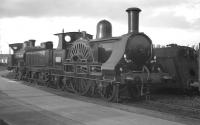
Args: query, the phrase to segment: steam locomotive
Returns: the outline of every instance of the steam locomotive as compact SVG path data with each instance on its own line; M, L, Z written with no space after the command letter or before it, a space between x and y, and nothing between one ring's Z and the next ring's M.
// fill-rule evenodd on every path
M92 39L92 35L85 32L64 32L55 34L59 39L58 45L56 49L53 48L53 43L50 41L42 43L40 46L35 46L35 40L31 40L21 43L10 44L9 46L13 49L14 53L9 59L8 68L13 70L17 79L30 81L39 84L56 87L65 90L73 92L80 95L95 96L99 96L108 101L116 101L123 96L138 97L148 95L150 86L165 83L173 78L167 72L157 72L153 70L150 70L154 64L152 64L153 56L152 40L145 34L139 31L139 12L142 11L138 8L129 8L125 11L128 13L128 32L118 37L112 37L112 27L110 22L106 20L100 21L97 25L97 30L96 39Z
M198 51L191 47L186 46L182 46L175 44L170 44L164 47L158 47L153 49L154 51L154 56L156 57L157 65L157 69L158 67L161 71L169 73L172 77L173 79L165 85L165 88L179 88L179 90L182 90L188 93L188 92L195 91L196 91L198 88L200 92L200 84L198 81L199 75L198 71L199 71L199 63Z

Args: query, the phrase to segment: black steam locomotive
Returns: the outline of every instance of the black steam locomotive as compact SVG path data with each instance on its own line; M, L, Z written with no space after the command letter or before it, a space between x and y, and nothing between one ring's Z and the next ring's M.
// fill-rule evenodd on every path
M31 40L21 43L10 44L9 46L13 49L14 53L9 59L9 69L13 69L16 75L16 78L33 82L40 84L44 84L48 86L53 86L76 93L80 95L99 96L109 101L117 101L121 96L126 95L134 97L142 96L148 94L150 86L166 82L172 79L166 72L157 72L152 70L152 40L145 34L138 31L139 17L139 12L142 11L138 8L130 8L126 10L128 14L128 33L118 37L112 37L112 28L111 23L105 20L100 21L97 25L97 30L96 39L92 39L93 36L84 32L64 32L55 34L59 39L58 47L53 50L53 43L50 41L42 43L40 46L35 46L35 40Z
M173 79L165 85L165 88L179 88L179 90L183 90L187 92L191 92L187 90L189 90L196 91L194 90L199 88L199 92L200 90L200 84L198 81L198 64L199 57L198 59L198 50L197 52L194 48L186 46L182 46L175 44L170 44L168 45L164 47L158 47L153 49L154 51L154 56L156 61L156 65L160 70L161 71L169 73L170 75Z

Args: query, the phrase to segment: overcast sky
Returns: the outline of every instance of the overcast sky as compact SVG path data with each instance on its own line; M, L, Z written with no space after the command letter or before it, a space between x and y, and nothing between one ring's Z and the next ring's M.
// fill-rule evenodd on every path
M0 0L0 48L4 53L8 52L8 43L23 42L30 39L36 39L38 46L40 42L53 41L56 48L57 44L57 37L52 34L54 34L62 31L63 27L66 32L71 31L87 31L95 36L96 32L96 24L102 19L109 20L112 24L114 37L127 33L127 14L125 10L130 7L138 7L143 10L140 14L140 31L145 33L152 39L153 43L158 44L165 45L169 43L175 43L183 45L192 45L200 42L200 0Z

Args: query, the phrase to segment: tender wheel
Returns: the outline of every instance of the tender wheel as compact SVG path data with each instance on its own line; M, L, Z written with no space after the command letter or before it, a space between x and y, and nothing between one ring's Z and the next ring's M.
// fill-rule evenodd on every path
M38 72L34 72L32 75L32 82L35 84L37 84L38 76Z
M74 92L80 95L86 95L87 94L89 90L91 85L89 81L88 83L87 80L79 78L74 78L73 77L72 82L70 82L72 89Z
M31 80L32 72L30 71L29 70L28 75L27 82L31 82Z
M18 69L16 67L14 70L14 79L18 79Z
M49 78L47 73L41 72L38 73L37 85L45 86L49 87L49 82L47 81L49 81L48 77Z
M49 86L51 85L49 81L50 81L50 74L47 72L43 74L43 84L47 86L47 87L51 87ZM53 77L53 76L52 75L52 77Z
M24 80L28 82L29 76L30 78L30 74L27 70L24 76Z

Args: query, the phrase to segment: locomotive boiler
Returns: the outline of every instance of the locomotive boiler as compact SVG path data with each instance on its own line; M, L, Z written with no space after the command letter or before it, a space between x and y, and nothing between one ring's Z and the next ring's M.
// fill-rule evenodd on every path
M59 39L58 47L54 50L52 46L48 47L48 41L42 45L37 47L29 45L18 50L13 54L16 55L19 53L23 55L23 57L20 61L16 61L18 64L14 67L17 67L16 73L16 77L20 79L24 79L29 81L38 83L38 84L42 83L48 86L53 86L76 93L80 95L99 96L109 101L116 101L123 95L136 97L145 95L149 93L149 87L155 84L160 84L170 79L167 73L162 72L152 72L148 69L153 56L152 53L152 41L147 35L139 31L139 12L142 11L138 8L127 8L128 18L128 33L117 37L112 37L112 27L110 22L106 20L100 21L97 25L97 30L96 39L92 39L92 35L88 34L85 32L64 32L56 34ZM31 41L29 41L30 45Z

